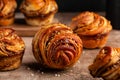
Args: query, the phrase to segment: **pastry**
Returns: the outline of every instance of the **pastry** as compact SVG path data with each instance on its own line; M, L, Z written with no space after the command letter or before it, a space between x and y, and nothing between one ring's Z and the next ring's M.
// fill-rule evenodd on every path
M0 71L4 71L11 70L18 68L21 64L23 55L24 53L25 45L22 39L17 35L13 29L7 28L0 28Z
M17 8L17 4L15 0L0 0L0 25L2 26L6 26L10 25L14 23L15 15L15 9Z
M23 1L20 7L21 12L25 15L25 19L27 23L27 24L31 25L35 26L33 25L38 26L47 24L52 23L52 21L56 12L57 12L58 8L57 3L56 4L55 0L23 0Z
M81 39L82 39L83 45L84 48L88 48L90 49L97 48L101 48L105 45L108 38L109 33L112 29L112 24L111 26L110 21L109 21L104 17L99 15L99 14L92 12L86 11L79 14L79 15L72 18L72 23L71 21L70 27L73 29L74 33L78 34Z
M63 24L59 23L53 23L55 24L50 24L42 27L35 35L33 39L32 44L33 53L36 59L39 63L41 66L42 67L56 69L66 69L74 65L80 57L82 50L82 42L80 38L75 34L73 34L72 30L70 28Z
M101 77L105 80L119 80L120 78L120 48L116 48L105 46L107 47L103 47L100 51L99 54L98 54L93 62L94 63L89 66L89 70L92 76L95 77Z

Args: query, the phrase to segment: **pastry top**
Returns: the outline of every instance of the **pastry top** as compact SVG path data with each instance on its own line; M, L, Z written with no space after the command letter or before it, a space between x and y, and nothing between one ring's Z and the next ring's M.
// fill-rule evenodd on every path
M73 34L73 32L70 28L63 24L59 23L54 23L56 24L52 24L46 25L42 27L41 28L36 34L34 38L33 39L33 43L32 41L33 47L33 52L35 57L39 62L40 64L44 66L45 64L45 67L59 69L65 69L70 67L73 66L73 65L79 58L82 52L82 42L80 38L75 34Z
M113 76L112 73L118 70L120 65L119 63L120 59L120 48L114 48L110 47L106 46L108 47L103 47L100 51L98 55L96 57L92 65L89 66L90 73L95 77L101 77L105 78L105 80L108 78L112 78L110 79L107 80L114 80L115 80L117 79L112 79L113 78L109 76Z
M39 15L43 16L52 12L53 14L53 12L57 12L58 8L57 4L56 4L55 0L24 0L21 5L20 8L21 12L22 12L27 16L41 16Z
M17 54L15 55L19 54L24 51L25 47L24 41L17 35L13 29L7 28L0 28L0 57L2 57L3 55L3 57L7 56L11 56Z
M103 31L106 32L110 31L112 28L111 23L110 25L110 21L109 21L104 17L99 15L99 14L92 12L86 11L79 14L79 15L72 18L71 28L75 31L74 32L78 34L79 35L93 35L103 32Z
M17 7L17 4L15 0L0 0L0 17L4 17L13 15L14 12Z

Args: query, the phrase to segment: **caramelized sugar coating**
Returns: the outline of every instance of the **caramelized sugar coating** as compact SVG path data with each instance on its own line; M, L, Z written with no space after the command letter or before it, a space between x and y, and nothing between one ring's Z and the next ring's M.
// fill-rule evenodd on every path
M5 26L10 25L14 23L15 11L17 7L17 5L16 0L0 0L0 24L1 26Z
M58 9L57 2L56 4L55 0L23 0L23 1L20 7L21 12L25 15L26 22L30 25L43 25L51 23L54 17L54 16Z
M12 70L17 68L21 65L22 59L24 53L25 47L24 41L17 35L13 29L7 28L0 28L0 71Z
M72 18L71 27L73 29L74 33L78 34L82 40L83 42L83 47L88 48L100 48L104 46L108 38L109 33L112 29L112 25L110 23L110 21L109 21L104 17L98 14L93 12L86 11L79 14L79 15Z
M65 69L70 67L74 65L78 60L79 59L82 52L82 42L80 38L75 34L73 34L72 30L70 28L63 24L58 23L56 24L50 24L42 27L36 34L33 39L32 45L33 47L33 53L36 59L40 64L42 66L47 68L60 69Z
M98 55L96 57L92 64L89 66L89 70L92 76L95 77L101 77L105 80L119 80L120 78L120 48L107 47L103 47L100 51Z

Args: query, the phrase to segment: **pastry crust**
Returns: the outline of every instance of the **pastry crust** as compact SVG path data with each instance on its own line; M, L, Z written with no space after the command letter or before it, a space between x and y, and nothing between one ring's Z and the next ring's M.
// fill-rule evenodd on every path
M14 23L15 11L16 7L17 9L17 4L15 0L0 0L0 25L5 26L10 25ZM11 4L12 4L12 5L11 6Z
M21 12L25 15L25 18L26 22L30 25L43 25L48 24L52 22L54 16L58 9L57 2L56 4L55 0L24 0L21 5L20 8Z
M109 32L112 30L112 25L111 27L110 21L109 21L105 18L104 17L99 15L99 14L92 12L86 11L79 14L79 15L74 17L72 20L71 25L72 30L73 28L74 33L78 34L81 38L83 42L83 46L86 48L100 48L104 46L107 40Z
M80 57L82 50L82 42L78 35L73 34L72 30L68 27L63 24L58 23L56 24L50 24L42 27L36 34L33 39L32 45L33 53L37 61L39 62L41 66L48 68L59 69L65 69L70 67L74 65Z
M110 47L106 46L108 47L104 47L100 50L99 54L98 54L93 62L94 63L89 66L89 70L92 76L95 77L101 77L105 80L119 80L120 78L120 48L116 48Z
M20 66L22 59L24 53L25 47L24 41L17 35L13 29L7 28L1 28L0 31L0 71L12 70L18 68Z

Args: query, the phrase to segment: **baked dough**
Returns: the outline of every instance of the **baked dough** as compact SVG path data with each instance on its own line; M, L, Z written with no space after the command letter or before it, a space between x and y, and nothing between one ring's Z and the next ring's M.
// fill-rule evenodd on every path
M72 21L70 27L73 29L74 33L78 34L81 39L82 39L83 45L84 48L88 48L90 49L97 48L101 48L105 45L108 38L109 33L112 29L112 25L110 23L110 21L109 21L104 17L94 12L84 11L86 12L81 12L80 14L72 18Z
M66 25L59 23L55 23L57 24L50 24L42 27L36 34L33 39L32 45L33 53L36 59L40 64L41 66L45 68L60 69L66 69L74 65L78 60L79 59L82 52L82 42L80 38L75 34L73 34L72 30L68 27Z
M56 4L55 0L23 0L23 1L20 7L21 12L25 15L25 19L27 23L27 24L35 26L33 25L35 25L39 26L51 23L54 17L54 16L58 9L57 2Z
M107 47L103 47L100 51L99 54L98 54L93 62L89 67L89 70L92 76L95 77L101 77L105 80L119 80L120 78L120 48L114 48L109 46L105 46Z
M0 0L0 25L2 26L6 26L10 25L14 23L15 15L15 11L17 7L17 4L15 0Z
M16 69L17 68L21 65L22 59L24 53L25 47L24 41L17 35L13 29L7 28L0 28L0 71L4 71Z

